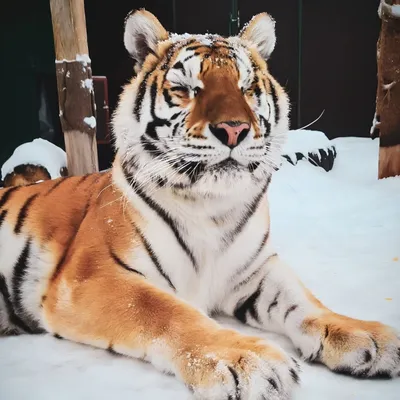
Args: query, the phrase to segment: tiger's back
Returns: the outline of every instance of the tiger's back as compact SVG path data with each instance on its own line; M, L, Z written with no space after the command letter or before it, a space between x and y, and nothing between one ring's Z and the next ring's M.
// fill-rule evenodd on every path
M54 280L65 262L73 253L75 248L80 247L86 248L94 245L98 246L100 252L102 247L101 242L107 239L107 235L112 234L112 210L117 207L107 207L107 216L104 208L98 207L99 204L116 203L120 202L117 192L110 187L111 179L110 172L77 177L63 178L23 187L16 187L0 190L0 293L0 332L41 332L44 327L41 315L42 302L46 297L49 281ZM84 245L79 241L84 237ZM86 265L90 269L90 262Z

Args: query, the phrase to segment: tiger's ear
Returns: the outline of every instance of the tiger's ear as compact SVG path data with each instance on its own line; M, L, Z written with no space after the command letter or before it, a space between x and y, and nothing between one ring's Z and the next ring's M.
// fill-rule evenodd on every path
M131 12L125 19L124 43L127 50L130 54L139 64L141 66L149 53L156 54L156 51L158 42L168 39L168 33L155 16L151 13L143 9Z
M240 38L246 40L255 45L257 49L260 54L264 59L268 59L273 51L276 43L275 25L275 21L269 14L265 13L261 13L254 16L249 23L244 26L239 35Z

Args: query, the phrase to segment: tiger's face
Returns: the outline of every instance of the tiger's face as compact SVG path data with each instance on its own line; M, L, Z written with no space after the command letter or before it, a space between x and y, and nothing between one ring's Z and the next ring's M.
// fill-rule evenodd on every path
M275 45L274 21L266 14L258 14L242 31L239 36L226 38L216 35L169 35L153 15L141 9L127 16L124 39L125 46L137 63L137 75L125 88L113 119L114 132L120 160L125 173L142 186L149 185L155 189L165 187L211 195L258 187L270 179L271 173L280 165L280 151L288 125L289 102L284 90L269 73L266 62Z

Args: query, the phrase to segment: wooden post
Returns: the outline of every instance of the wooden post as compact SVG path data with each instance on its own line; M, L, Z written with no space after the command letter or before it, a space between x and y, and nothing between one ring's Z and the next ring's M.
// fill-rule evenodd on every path
M374 123L371 133L373 136L379 134L380 139L379 162L379 170L378 175L379 179L393 176L400 175L400 0L382 0L379 9L379 15L382 21L380 37L378 43L377 61L378 69L378 80L376 112Z
M84 0L50 0L56 59L56 68L60 118L65 140L69 175L80 175L98 171L98 161L96 137L96 118L91 65L88 50L84 4Z

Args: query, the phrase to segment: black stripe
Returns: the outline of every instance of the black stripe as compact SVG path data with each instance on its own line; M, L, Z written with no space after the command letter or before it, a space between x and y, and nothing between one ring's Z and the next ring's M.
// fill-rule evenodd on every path
M301 368L299 363L295 358L291 357L291 359L296 366L299 371L301 371Z
M142 200L155 212L159 215L170 228L174 234L177 241L190 259L192 263L195 270L198 271L198 266L193 254L179 232L175 222L155 201L147 196L136 181L133 175L127 170L124 164L122 167L126 179L133 189Z
M310 362L312 362L320 360L321 355L324 350L324 340L323 341L321 337L320 347L315 353L311 353L305 360L305 361ZM329 336L329 327L327 324L325 327L324 339L325 339Z
M234 229L226 235L225 240L226 245L230 245L235 239L242 231L252 216L256 211L258 207L261 200L265 194L267 188L269 184L271 177L269 177L267 182L264 186L260 192L254 199L247 208L247 210Z
M6 217L8 212L7 210L3 210L0 214L0 229Z
M288 308L288 309L285 313L284 317L284 321L286 321L287 317L288 319L289 314L296 310L298 307L298 305L292 305L292 306Z
M255 261L261 252L264 247L266 242L267 242L269 235L269 231L267 231L263 236L261 241L258 247L254 253L246 263L235 273L235 277L240 275L248 269ZM248 282L247 280L249 277L245 279L246 283ZM240 286L244 283L242 283L236 286ZM249 276L251 276L255 273L253 271L253 274Z
M273 101L275 112L275 124L279 124L278 123L280 119L280 110L278 102L278 99L275 86L273 82L271 80L270 82L270 86L271 94Z
M208 48L208 46L201 44L199 45L195 45L188 47L186 47L185 51L193 51L197 50L201 48Z
M216 45L212 46L214 50L215 49L219 50L223 49L232 51L236 51L235 50L231 45L230 47L227 43L226 46L224 43L226 43L221 41L220 43L222 43L222 44L217 43Z
M162 151L158 149L158 147L154 144L147 138L143 135L142 135L140 140L143 147L147 152L149 152L152 157L160 157L163 153Z
M34 194L27 199L20 210L18 215L16 224L14 228L14 232L15 234L19 234L20 233L28 213L29 209L31 206L36 197L40 194Z
M261 93L262 93L260 88L258 84L256 84L254 89L254 93L257 98L257 103L259 107L261 104Z
M163 178L159 176L155 177L152 178L153 182L155 179L155 184L156 182L157 186L161 188L161 187L165 187L168 182L169 181L165 178Z
M170 120L174 120L180 116L182 112L183 111L180 111L176 113L171 116Z
M278 391L278 386L276 380L272 378L268 378L268 381L274 389L276 391Z
M29 258L31 250L31 241L32 240L28 239L15 265L13 271L12 282L12 289L13 293L12 300L14 307L15 313L19 318L23 320L28 327L30 327L30 331L34 333L39 333L44 331L39 328L38 322L32 319L26 311L23 304L23 299L22 286L24 282L27 272L29 265Z
M186 162L182 160L180 164L176 166L178 170L179 169L178 173L181 174L186 174L187 176L190 180L191 184L194 184L202 173L204 171L205 165L203 162Z
M176 292L176 289L168 275L164 270L161 265L153 249L150 244L142 233L139 229L138 227L134 226L135 229L138 234L139 235L144 246L153 263L159 272L164 278L172 289Z
M256 291L242 303L235 308L234 312L234 316L239 320L245 324L247 320L247 312L250 312L250 315L259 323L259 318L258 313L256 309L258 300L260 296L264 279L262 279Z
M175 87L171 87L169 90L173 92L181 92L187 94L188 94L189 90L189 89L183 86L173 86Z
M120 259L111 249L109 251L110 255L116 264L117 264L122 267L127 271L136 273L144 277L145 277L145 275L139 271L131 267Z
M148 72L147 72L143 78L143 79L139 85L138 92L135 101L134 109L133 111L137 121L139 123L142 104L144 99L147 87L147 79L148 81L150 74L154 71L152 70Z
M253 278L258 275L258 274L262 269L264 265L264 262L263 264L242 281L235 285L234 289L233 287L233 292L235 292L243 286L252 281Z
M170 108L175 107L176 105L172 100L172 98L170 94L169 93L168 89L163 88L163 94L165 102L167 103Z
M295 383L299 383L300 379L298 373L292 368L289 370L293 380Z
M228 366L228 368L233 378L235 385L235 400L240 400L239 379L237 372L230 366Z
M184 76L185 74L185 69L183 63L180 61L176 62L172 67L172 69L174 69L181 70Z
M259 115L260 123L264 125L265 129L265 137L269 136L269 135L271 131L271 125L269 121L267 121L267 119L261 115Z
M176 134L177 130L179 127L179 123L176 123L174 127L173 126L172 136L174 137Z
M85 174L87 175L83 175L79 180L78 179L77 186L83 183L87 179L93 175L91 174Z
M188 56L182 61L185 62L186 62L192 58L193 58L198 55L195 53L193 54Z
M312 353L309 357L304 360L307 362L312 362L319 361L321 358L322 353L324 350L324 345L322 341L318 350L316 353Z
M214 146L208 145L201 145L185 144L180 145L185 148L191 148L200 150L211 149L215 149Z
M381 132L380 137L380 141L379 146L382 147L390 147L398 145L400 145L400 129L399 131L382 134Z
M165 61L161 67L161 70L167 70L169 66L169 64L172 58L175 53L175 51L180 50L176 48L176 45L172 44L166 52L167 55L166 56ZM167 72L164 76L163 81L163 85L164 83L166 78Z
M10 198L13 192L19 189L19 187L12 187L8 189L2 189L0 193L3 192L4 192L3 196L0 199L0 209L5 205Z
M252 162L248 164L248 169L251 174L253 172L259 167L260 163L260 162Z
M204 65L204 59L202 59L200 65L200 75L203 71Z
M0 275L0 293L2 294L5 304L8 316L11 323L15 325L19 328L28 333L34 333L28 325L20 318L15 313L11 298L5 278L1 273Z
M68 179L70 178L60 178L59 177L58 182L57 182L53 185L45 195L46 196L50 194L56 189L64 182Z
M281 293L279 290L278 292L273 300L270 304L267 311L268 313L269 315L270 313L271 312L273 308L278 306L278 299Z
M155 113L156 100L157 94L157 84L155 80L151 86L150 92L151 102L150 109L153 120L148 123L146 129L146 134L150 137L154 139L158 139L158 137L156 129L157 127L168 126L168 128L171 124L169 120L159 118Z

